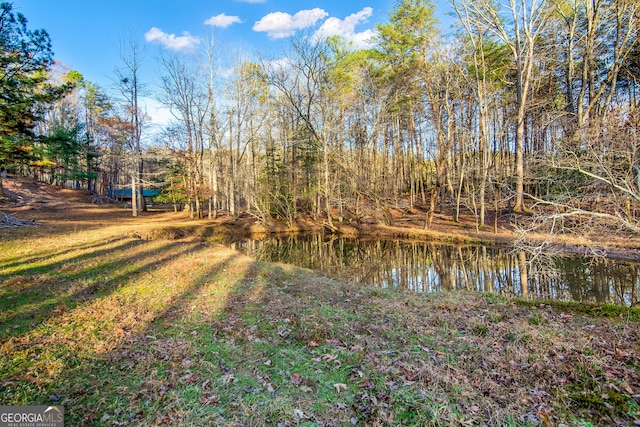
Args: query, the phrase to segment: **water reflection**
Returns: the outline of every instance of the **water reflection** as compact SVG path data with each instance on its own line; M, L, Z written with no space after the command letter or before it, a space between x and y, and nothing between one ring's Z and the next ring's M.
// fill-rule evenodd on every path
M282 262L322 271L329 275L369 285L385 287L397 287L418 292L428 292L463 289L535 299L572 300L629 305L637 301L640 265L628 262L585 258L559 258L529 261L525 252L513 253L507 248L495 246L457 246L423 242L410 242L395 240L369 240L345 238L330 238L320 235L309 236L280 236L259 240L249 239L232 243L231 246L259 260L274 262Z

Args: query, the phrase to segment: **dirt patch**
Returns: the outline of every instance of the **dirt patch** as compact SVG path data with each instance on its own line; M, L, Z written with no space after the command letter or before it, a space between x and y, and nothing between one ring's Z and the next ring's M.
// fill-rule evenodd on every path
M3 189L7 198L0 200L0 206L6 207L16 210L47 210L60 209L73 203L89 203L91 199L91 195L87 192L66 189L24 178L12 176L3 179Z

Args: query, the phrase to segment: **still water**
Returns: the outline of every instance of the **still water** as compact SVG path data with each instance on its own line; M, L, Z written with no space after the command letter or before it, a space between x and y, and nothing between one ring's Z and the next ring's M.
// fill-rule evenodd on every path
M508 248L497 246L460 246L426 242L340 238L318 235L290 235L237 241L229 245L258 260L286 263L321 271L328 275L371 286L394 287L419 292L430 292L463 289L541 300L569 300L616 304L628 306L638 301L640 286L640 264L623 261L584 257L531 258L524 252L514 252Z

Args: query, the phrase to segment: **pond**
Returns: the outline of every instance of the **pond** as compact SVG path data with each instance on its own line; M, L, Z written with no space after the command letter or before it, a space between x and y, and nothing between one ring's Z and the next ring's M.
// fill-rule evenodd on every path
M640 264L609 259L582 257L531 258L524 252L516 252L506 247L486 245L461 246L436 243L394 240L376 240L317 235L288 235L254 239L247 239L234 242L230 246L258 260L291 264L320 271L331 277L339 278L370 286L393 287L419 292L431 292L464 289L539 300L568 300L615 304L628 306L638 301L640 286Z

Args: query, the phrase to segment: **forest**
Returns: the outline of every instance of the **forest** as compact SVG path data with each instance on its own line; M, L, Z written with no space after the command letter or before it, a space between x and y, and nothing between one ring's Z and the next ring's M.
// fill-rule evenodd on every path
M0 168L60 186L91 191L98 201L117 190L132 189L134 217L146 208L142 190L160 189L158 199L189 211L191 219L248 213L267 228L277 219L292 224L301 216L311 217L332 230L335 222L372 216L386 225L394 221L389 209L424 212L424 228L430 228L435 213L445 214L455 222L462 212L473 216L477 230L495 228L500 212L524 213L527 230L556 234L589 232L639 234L640 170L638 86L640 74L639 3L633 0L452 0L456 32L444 35L434 15L434 2L422 0L398 0L385 23L377 25L375 43L370 49L357 49L337 36L322 41L309 36L291 37L287 56L277 60L237 56L232 72L222 72L214 40L196 55L162 54L156 58L162 85L153 89L153 97L170 109L175 121L153 135L139 98L149 90L139 73L142 62L151 60L134 38L121 43L114 88L104 88L84 79L80 70L65 70L55 62L47 30L30 30L26 19L8 3L0 4L0 93Z

